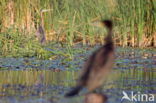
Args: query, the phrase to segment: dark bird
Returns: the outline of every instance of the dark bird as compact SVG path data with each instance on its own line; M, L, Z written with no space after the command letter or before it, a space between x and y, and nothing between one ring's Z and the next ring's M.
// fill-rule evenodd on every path
M111 70L112 69L115 57L114 54L114 45L112 37L112 33L113 25L111 20L103 20L102 23L106 28L108 33L105 39L105 44L93 53L89 58L84 65L84 67L81 74L79 79L77 83L77 86L72 90L66 94L65 93L65 97L69 97L77 95L83 88L87 88L88 91L91 92L95 90L96 89L101 87L104 81Z

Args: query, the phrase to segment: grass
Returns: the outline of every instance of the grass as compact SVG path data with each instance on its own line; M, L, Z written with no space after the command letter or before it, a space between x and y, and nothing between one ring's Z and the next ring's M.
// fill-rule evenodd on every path
M93 25L96 22L102 19L112 19L115 25L114 32L115 32L114 39L116 45L125 46L139 47L156 46L156 1L154 0L93 0L76 0L78 1L72 0L27 0L23 1L19 0L0 0L0 11L1 15L0 20L0 47L2 48L1 55L8 56L15 54L23 54L30 57L35 56L42 58L46 57L45 53L49 54L36 40L34 36L37 28L40 23L45 28L46 34L47 42L60 42L68 44L67 48L70 53L72 52L70 47L76 43L82 42L84 45L87 44L93 45L97 43L103 43L103 38L106 32L100 28ZM72 54L69 56L72 57Z
M7 32L4 32L0 33L0 46L1 50L0 53L1 57L35 57L33 56L40 58L46 58L50 56L50 52L44 49L43 50L43 46L41 46L35 38L36 37L31 34L30 34L27 32L21 34L18 29L13 27L13 28L8 29Z

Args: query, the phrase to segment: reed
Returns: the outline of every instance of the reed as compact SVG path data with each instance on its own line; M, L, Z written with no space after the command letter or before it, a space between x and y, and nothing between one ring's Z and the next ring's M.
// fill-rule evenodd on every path
M76 43L81 42L84 44L89 44L93 45L97 43L103 43L103 39L104 34L103 30L92 25L94 21L95 22L103 18L107 18L112 19L115 23L115 33L114 40L116 45L125 46L133 46L131 47L137 46L141 47L152 46L156 46L156 5L156 1L154 0L95 0L76 0L78 1L72 0L23 0L25 1L17 0L0 0L0 11L1 15L0 20L0 33L8 32L11 27L16 27L19 33L24 37L26 32L29 32L27 36L31 36L35 35L35 32L38 26L38 25L42 24L45 29L47 41L64 42L70 45L74 45ZM15 35L15 33L11 33L13 34L8 35ZM5 44L0 44L3 45Z

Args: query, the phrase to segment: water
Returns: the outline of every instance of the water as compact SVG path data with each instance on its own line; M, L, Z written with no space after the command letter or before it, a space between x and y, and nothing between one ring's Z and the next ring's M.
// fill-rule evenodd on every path
M89 54L96 48L88 47L80 48L82 47L75 47L75 51L76 50L80 51L73 55L73 60L68 59L64 57L59 56L58 58L51 60L38 60L34 58L0 58L0 69L1 67L0 76L0 103L82 103L85 96L80 96L70 99L65 98L63 97L66 92L70 90L72 86L74 86L76 80L79 74L80 69L82 66L84 61ZM129 96L132 91L136 94L155 94L155 102L133 102L136 103L156 103L156 49L148 49L126 48L117 48L116 53L116 59L114 68L108 79L103 87L103 93L108 96L108 103L121 103L121 99L123 95L124 90ZM134 103L124 100L123 103Z

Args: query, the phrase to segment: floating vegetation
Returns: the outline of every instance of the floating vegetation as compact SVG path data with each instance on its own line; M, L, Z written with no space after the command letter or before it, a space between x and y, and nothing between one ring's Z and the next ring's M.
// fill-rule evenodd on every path
M0 103L12 103L13 100L16 103L53 103L51 102L58 103L78 103L82 102L83 96L78 97L71 99L66 99L63 97L65 93L71 89L75 84L76 79L79 75L79 71L83 63L87 59L83 57L89 56L93 50L95 50L98 46L93 48L88 46L86 47L81 47L81 45L77 45L72 49L74 50L78 49L79 51L73 55L73 60L68 60L66 56L60 56L62 55L59 51L65 52L66 48L59 50L55 49L59 52L58 53L56 58L51 60L44 60L33 58L0 58L0 70L1 68L0 75ZM121 97L123 96L122 91L129 93L132 91L135 93L139 92L145 94L156 94L156 85L155 87L156 79L156 66L155 62L156 58L156 54L155 49L146 49L122 48L118 48L116 53L116 57L115 66L113 69L112 73L108 78L103 88L102 92L107 94L108 99L108 103L121 103ZM59 47L56 44L55 47Z

